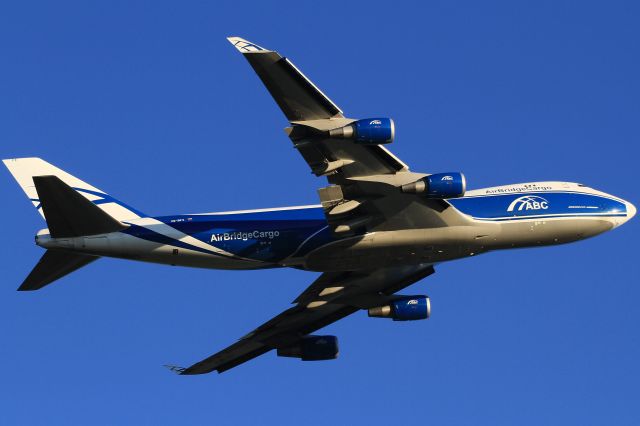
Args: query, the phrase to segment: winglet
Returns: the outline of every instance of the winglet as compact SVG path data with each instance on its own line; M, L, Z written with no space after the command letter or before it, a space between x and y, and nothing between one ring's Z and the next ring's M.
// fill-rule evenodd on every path
M173 365L164 365L164 367L165 367L171 371L179 375L181 375L186 369L187 368Z
M227 39L236 49L242 53L261 52L265 52L269 51L269 50L248 41L242 38L238 37L227 37Z

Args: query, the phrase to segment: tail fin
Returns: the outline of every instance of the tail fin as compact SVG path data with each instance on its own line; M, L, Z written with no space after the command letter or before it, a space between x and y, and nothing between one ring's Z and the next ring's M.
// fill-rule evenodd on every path
M28 291L37 290L99 258L99 257L63 251L57 251L47 250L38 263L18 289L18 291Z
M127 220L146 216L145 214L123 203L104 192L39 158L18 158L2 160L3 162L41 215L44 217L44 213L40 199L33 180L33 176L55 176L85 198L91 201L107 214L118 221Z
M115 219L61 180L55 176L34 176L33 181L50 233L53 238L75 237L113 232L125 229L125 225ZM33 270L18 289L20 291L37 290L97 259L99 257L66 251L47 250Z

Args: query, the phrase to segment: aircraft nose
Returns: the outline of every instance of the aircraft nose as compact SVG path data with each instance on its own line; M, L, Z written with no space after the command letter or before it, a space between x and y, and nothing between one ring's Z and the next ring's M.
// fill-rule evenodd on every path
M629 220L635 216L636 212L637 211L635 206L631 203L627 201L625 201L625 203L627 211L627 220Z
M612 218L613 227L615 228L620 226L624 224L634 217L637 211L635 206L631 203L627 201L622 199L617 199L624 204L626 210L625 215L622 215ZM619 212L619 210L617 209L614 211Z

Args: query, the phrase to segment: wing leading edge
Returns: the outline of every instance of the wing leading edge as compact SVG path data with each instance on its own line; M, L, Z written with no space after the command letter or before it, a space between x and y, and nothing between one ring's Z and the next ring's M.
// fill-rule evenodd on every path
M290 61L276 52L266 49L239 37L229 37L228 41L245 57L279 106L289 121L302 121L324 119L335 117L342 117L342 110L316 86Z
M434 273L433 265L428 264L389 268L367 271L339 273L324 273L296 299L297 305L281 313L251 332L229 347L187 368L167 366L171 370L182 375L204 374L214 371L221 373L272 350L286 348L296 344L305 336L353 313L360 309L364 309L386 303L394 293Z

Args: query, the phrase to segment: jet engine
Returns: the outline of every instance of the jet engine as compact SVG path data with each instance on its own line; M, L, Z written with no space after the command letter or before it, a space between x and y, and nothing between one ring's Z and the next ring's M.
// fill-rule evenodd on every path
M368 317L375 317L390 318L396 321L408 321L413 320L428 319L430 315L430 299L426 296L401 296L388 305L368 309Z
M357 143L365 145L380 144L387 144L393 142L395 134L395 126L393 120L389 118L371 118L358 120L346 126L336 129L329 130L329 137L336 139L350 139Z
M309 335L303 337L297 345L277 349L277 355L284 357L292 357L299 358L303 361L307 361L328 360L337 358L338 352L338 344L336 336L325 336Z
M450 173L438 173L426 176L414 182L408 184L402 185L401 190L406 193L413 193L423 195L427 197L441 199L462 197L465 193L466 189L466 178L461 172L452 172Z

